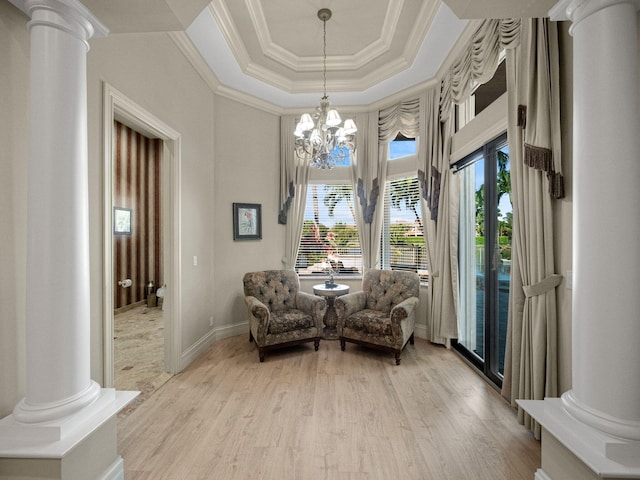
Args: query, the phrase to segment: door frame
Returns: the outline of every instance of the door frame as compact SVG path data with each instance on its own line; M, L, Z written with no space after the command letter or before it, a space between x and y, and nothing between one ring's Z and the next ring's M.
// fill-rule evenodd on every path
M166 290L163 302L164 332L164 352L165 368L171 375L179 372L181 348L181 295L180 291L181 265L179 253L181 242L181 211L180 207L181 191L181 138L180 134L110 85L104 81L103 86L103 126L104 170L103 189L104 195L103 226L104 230L103 253L104 290L103 307L103 371L103 387L113 388L115 379L114 366L114 290L116 281L113 274L113 220L112 216L113 196L113 180L115 171L114 152L114 119L119 121L147 136L163 140L163 146L161 158L162 192L162 216L163 262L164 266Z

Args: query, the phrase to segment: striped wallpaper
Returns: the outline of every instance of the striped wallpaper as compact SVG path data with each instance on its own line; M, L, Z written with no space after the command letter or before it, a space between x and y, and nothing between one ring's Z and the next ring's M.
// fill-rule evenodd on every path
M145 286L152 280L156 289L163 284L161 228L160 169L161 140L148 138L116 121L115 126L115 166L113 206L132 209L132 235L114 234L114 308L120 308L145 299ZM129 278L133 282L130 288L122 288L117 282Z

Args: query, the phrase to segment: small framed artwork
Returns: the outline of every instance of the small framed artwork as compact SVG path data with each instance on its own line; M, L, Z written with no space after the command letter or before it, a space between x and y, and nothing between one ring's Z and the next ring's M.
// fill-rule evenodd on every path
M132 235L132 209L117 207L113 207L113 226L115 235Z
M233 203L233 236L234 240L256 240L262 238L261 225L261 204L237 203Z

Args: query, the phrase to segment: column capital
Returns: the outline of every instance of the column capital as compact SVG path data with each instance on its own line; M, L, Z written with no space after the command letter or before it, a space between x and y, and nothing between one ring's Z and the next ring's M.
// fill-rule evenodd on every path
M10 0L14 5L30 17L29 28L38 25L45 25L65 31L85 43L88 50L88 40L92 37L105 38L109 33L108 28L85 6L77 0Z
M640 0L561 0L553 6L549 12L550 20L557 21L571 20L573 24L572 28L579 22L600 10L618 4L633 4L637 10L640 10Z

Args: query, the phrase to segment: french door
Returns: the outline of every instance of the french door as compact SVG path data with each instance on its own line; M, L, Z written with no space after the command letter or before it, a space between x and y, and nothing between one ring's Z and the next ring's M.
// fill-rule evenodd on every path
M455 165L461 178L459 234L459 337L455 346L494 383L501 387L504 371L504 354L505 350L510 280L512 210L510 197L511 193L509 151L505 134L484 146Z

